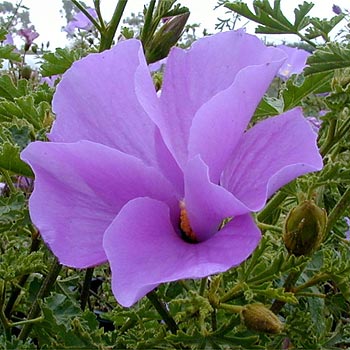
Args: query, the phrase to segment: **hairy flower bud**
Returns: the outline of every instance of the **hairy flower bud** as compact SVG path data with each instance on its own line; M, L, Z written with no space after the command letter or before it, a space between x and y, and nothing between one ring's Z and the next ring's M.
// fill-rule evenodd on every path
M146 58L148 63L152 63L164 58L167 56L170 50L177 42L181 36L183 32L185 26L190 14L189 12L185 12L185 13L172 17L168 20L165 23L155 34L151 42L146 48Z
M326 210L319 208L313 201L307 200L302 203L291 210L285 222L283 238L288 251L296 256L307 255L311 253L319 247L323 239L327 220Z
M270 310L262 304L251 304L245 306L242 311L241 315L243 322L247 328L254 331L263 332L267 333L274 334L280 333L283 329L283 324L275 314Z

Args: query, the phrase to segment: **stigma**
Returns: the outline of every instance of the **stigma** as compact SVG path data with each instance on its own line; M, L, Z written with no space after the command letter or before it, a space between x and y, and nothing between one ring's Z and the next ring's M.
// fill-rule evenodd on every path
M182 235L183 233L183 238L186 242L191 243L197 243L198 241L195 233L191 227L188 216L185 206L185 203L182 201L180 201L180 224L179 224Z

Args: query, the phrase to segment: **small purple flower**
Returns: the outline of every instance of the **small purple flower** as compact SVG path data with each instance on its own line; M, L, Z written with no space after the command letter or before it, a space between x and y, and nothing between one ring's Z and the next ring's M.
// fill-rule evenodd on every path
M93 25L90 20L84 13L80 11L80 12L76 13L76 14L72 20L68 22L67 26L64 29L67 33L72 35L74 33L75 29L81 29L88 30L92 29ZM88 13L94 18L97 18L97 14L95 9L91 8L87 8Z
M296 74L300 74L303 70L305 68L307 59L311 54L305 50L291 47L284 45L279 45L276 47L282 50L287 54L287 59L284 63L279 70L277 74L281 79L285 80L289 79L291 75Z
M40 35L31 28L23 28L25 29L20 29L17 33L25 39L25 46L24 50L27 51L28 51L33 42L33 41Z
M334 4L333 3L332 10L333 12L338 15L342 14L342 10L341 9L338 5Z
M53 87L57 84L57 82L61 77L61 75L51 75L53 76L46 77L42 77L40 81L41 84L46 83L48 86Z
M160 98L156 93L140 41L133 39L120 42L110 50L90 55L74 64L62 77L53 99L53 109L57 117L49 136L50 142L33 142L22 153L22 159L31 165L35 173L35 188L29 203L31 217L45 241L63 265L79 268L94 266L108 261L112 271L112 288L118 302L124 306L130 306L161 283L188 278L199 278L226 271L247 259L259 243L260 233L250 213L262 209L270 195L296 177L322 168L322 160L316 144L316 135L298 108L260 122L247 131L248 124L255 110L286 57L281 50L265 46L258 38L240 31L229 31L200 39L188 50L173 48L168 56Z
M5 40L3 42L4 45L14 45L14 42L13 37L11 33L7 33L9 34L6 34Z

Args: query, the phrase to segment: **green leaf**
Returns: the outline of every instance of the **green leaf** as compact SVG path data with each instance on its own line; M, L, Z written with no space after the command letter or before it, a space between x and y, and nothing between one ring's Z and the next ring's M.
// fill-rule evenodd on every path
M41 66L41 74L44 76L50 76L59 74L63 74L74 62L82 57L82 53L77 50L72 50L65 48L66 49L61 48L57 48L55 53L47 53L42 56L44 61Z
M0 168L1 168L16 174L21 175L28 177L35 177L29 165L24 162L20 159L20 148L14 145L9 142L5 142L0 145Z
M310 75L305 78L301 85L298 85L294 83L293 79L289 79L286 84L286 89L283 91L282 96L284 103L284 111L286 111L300 105L302 100L306 97L312 93L319 93L323 92L330 91L330 83L333 76L333 72L326 72L322 73Z
M310 23L314 26L309 28L308 27L306 37L310 39L313 39L317 37L321 36L324 40L329 41L329 33L333 30L335 26L343 20L345 16L344 14L340 14L331 18L330 20L325 19L313 18L310 19Z
M6 59L13 61L19 62L21 61L21 57L20 54L14 51L15 50L15 46L10 45L0 46L0 58L1 60Z
M333 42L321 47L320 47L309 57L307 62L309 66L305 68L304 73L306 75L310 75L316 73L333 71L336 69L350 67L350 44L345 45L335 42Z
M302 4L297 6L299 7L294 10L295 17L294 28L298 31L299 31L309 25L309 17L305 15L307 15L313 7L315 5L312 3L305 2Z
M256 110L254 116L254 120L259 120L269 116L279 115L277 114L281 113L280 106L279 107L280 101L275 99L269 98L263 98Z
M15 85L10 76L5 74L5 75L0 76L0 97L2 97L8 100L12 101L16 98L23 96L25 96L28 92L28 81L24 79L19 80L17 84L18 85Z

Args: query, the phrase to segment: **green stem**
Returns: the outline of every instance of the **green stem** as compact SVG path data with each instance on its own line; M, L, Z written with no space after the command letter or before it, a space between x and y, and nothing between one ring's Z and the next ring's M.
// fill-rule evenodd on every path
M146 12L144 25L141 32L140 38L145 48L147 44L147 42L146 38L151 36L153 35L148 35L149 33L152 22L154 9L155 7L156 0L151 0L147 9L147 12Z
M5 332L6 337L9 341L11 339L11 335L10 326L9 322L4 312L5 294L6 293L5 288L5 281L1 280L0 281L0 322L2 325Z
M147 294L147 297L152 304L160 315L168 327L170 331L174 334L176 334L178 330L178 327L176 323L172 317L169 313L164 304L159 300L157 295L155 291L152 291Z
M74 5L87 17L101 34L102 35L103 30L100 25L96 20L86 9L79 1L75 0L71 0Z
M325 238L326 238L335 224L337 220L341 217L345 210L349 207L350 203L350 186L344 193L329 215L328 217L327 224L325 231Z
M12 193L16 193L17 191L17 190L14 185L12 180L7 170L3 169L1 169L1 172L3 176L5 181L9 188Z
M272 214L274 210L276 210L285 199L288 195L284 192L280 191L271 199L269 201L265 207L257 216L258 221L262 223L266 221Z
M332 120L331 118L330 124L325 142L323 144L320 148L320 153L323 157L327 154L334 143L334 138L336 130L337 125L337 121L334 117Z
M87 303L88 301L90 288L93 275L94 271L94 268L87 268L86 271L83 285L81 293L81 308L84 312Z
M102 31L105 31L106 28L104 22L101 12L100 5L100 0L94 0L94 6L99 20Z
M205 277L201 279L199 294L201 296L203 296L206 288L207 286L208 279L209 278Z
M310 280L299 286L294 288L294 293L298 293L298 295L300 291L313 286L329 278L329 275L326 273L320 273L311 278Z
M228 311L232 313L240 313L244 308L243 306L239 305L228 304L224 303L220 303L217 307L224 310Z
M260 229L265 231L267 230L279 233L281 233L284 231L281 228L273 225L266 224L259 222L258 221L257 225Z
M40 302L43 298L47 296L52 288L61 270L62 266L58 261L55 257L48 274L44 280L38 292L30 310L27 319L29 320L37 318L40 312ZM33 323L26 323L19 334L18 339L24 341L28 336L32 328Z
M107 27L107 30L101 33L101 40L99 50L99 52L101 52L110 48L111 48L115 34L120 22L122 16L126 6L128 0L119 0L116 7L111 20Z
M29 277L29 273L25 275L21 276L17 286L14 286L5 309L5 315L9 318L10 318L13 308L24 285ZM38 250L40 245L40 240L38 236L38 232L33 228L35 227L31 227L32 239L32 241L30 249L30 253L34 252Z
M295 284L299 278L303 270L304 269L300 269L300 271L291 272L288 276L284 284L284 286L285 292L289 292L292 291ZM270 309L270 310L276 314L278 314L285 304L287 302L279 300L276 299L273 303Z
M220 303L224 303L228 301L234 297L237 294L242 291L244 284L242 283L238 283L231 289L220 298Z

